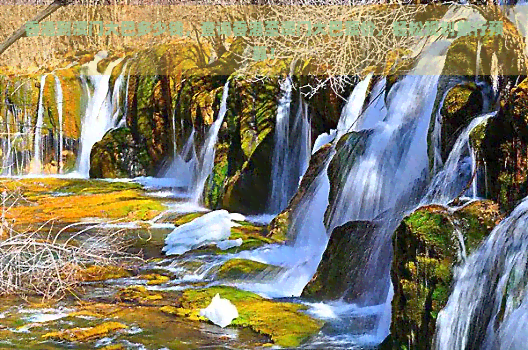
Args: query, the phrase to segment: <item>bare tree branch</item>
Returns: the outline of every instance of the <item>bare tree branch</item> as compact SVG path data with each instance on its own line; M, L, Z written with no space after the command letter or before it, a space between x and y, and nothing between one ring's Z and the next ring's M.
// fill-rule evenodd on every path
M39 23L49 16L60 8L69 4L74 0L56 0L45 9L41 12L34 18L31 20ZM0 55L19 39L26 36L26 28L24 24L9 37L0 45Z

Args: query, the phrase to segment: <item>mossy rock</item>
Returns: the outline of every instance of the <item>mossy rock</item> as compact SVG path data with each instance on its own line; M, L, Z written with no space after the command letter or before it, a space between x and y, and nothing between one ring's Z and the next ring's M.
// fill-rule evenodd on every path
M304 289L301 296L317 300L337 300L342 298L349 301L358 300L361 296L362 289L354 283L360 274L364 272L361 267L367 264L369 256L364 248L370 246L375 228L375 224L367 221L353 221L335 228L332 232L330 239L314 276Z
M308 337L318 332L322 326L322 322L314 319L303 312L307 307L298 304L274 301L265 299L256 294L231 287L218 286L202 289L185 290L181 298L182 307L190 317L198 315L200 309L206 308L217 293L223 298L230 300L237 308L240 317L233 320L232 326L241 327L247 327L261 334L269 336L274 343L283 347L297 347Z
M267 199L271 175L271 161L274 143L274 129L278 98L280 90L278 77L267 77L253 83L242 77L232 76L230 80L228 102L224 125L220 132L216 148L215 161L215 167L206 187L205 203L212 208L225 208L231 211L252 214L262 213L266 207L266 202L262 198Z
M88 282L103 281L111 279L115 279L119 278L130 277L131 273L127 270L122 267L118 266L90 266L86 268L79 271L79 279L84 282Z
M442 159L445 162L457 138L462 131L470 122L474 118L483 112L483 98L481 93L474 84L459 84L452 88L447 94L441 107L442 123Z
M501 106L497 114L494 118L489 119L484 129L479 130L480 134L478 138L480 147L477 153L481 162L486 164L487 188L489 197L499 203L503 211L508 212L512 210L521 199L528 195L528 79L526 79L508 92L501 102Z
M393 235L394 256L391 271L391 276L394 288L394 295L392 303L392 318L390 342L394 349L431 349L438 313L446 306L452 286L454 268L460 264L463 254L462 245L457 235L463 236L465 251L468 255L484 240L501 218L498 205L490 201L475 201L451 213L443 206L426 206L418 209L404 219Z
M250 159L246 161L240 170L227 181L224 197L222 201L222 207L233 212L239 212L245 214L256 214L265 212L267 205L267 201L270 185L274 137L273 133L268 133L264 139L253 153Z
M91 150L90 159L90 177L95 178L125 178L141 176L145 176L149 163L141 161L140 153L147 151L142 145L137 145L130 129L125 127L111 130L104 135L103 139L95 143Z
M246 259L231 259L224 263L215 273L215 279L226 280L232 280L230 281L238 280L253 279L258 277L259 281L268 279L267 276L275 276L282 268Z
M163 296L160 294L148 291L145 286L131 286L121 290L117 293L115 297L118 301L135 303L136 304L149 304L158 302L163 299Z

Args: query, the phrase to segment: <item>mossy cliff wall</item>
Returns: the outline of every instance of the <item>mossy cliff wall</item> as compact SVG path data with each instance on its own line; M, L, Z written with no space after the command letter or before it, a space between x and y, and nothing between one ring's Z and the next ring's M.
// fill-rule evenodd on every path
M469 204L452 213L443 207L434 205L422 207L403 219L393 236L393 244L394 256L391 271L391 277L394 289L392 308L391 334L382 348L387 349L431 349L438 313L446 304L451 291L454 268L481 243L501 218L498 205L491 201L478 201Z

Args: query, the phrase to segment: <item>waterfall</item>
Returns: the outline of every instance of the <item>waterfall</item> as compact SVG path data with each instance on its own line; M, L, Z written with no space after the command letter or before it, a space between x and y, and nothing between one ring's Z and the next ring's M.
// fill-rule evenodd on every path
M478 171L474 151L471 146L470 141L470 134L475 128L485 122L496 114L495 112L474 118L471 122L458 137L451 151L443 169L437 173L430 184L428 192L423 200L423 204L432 203L436 203L446 205L457 196L465 194L472 198L478 198ZM471 187L464 191L470 183Z
M337 129L333 129L326 133L320 134L315 141L313 147L312 154L315 154L322 146L335 140L335 139L340 140L338 139L349 131L358 130L358 120L364 105L364 101L367 95L367 92L372 78L372 74L369 74L355 86L344 107L337 125Z
M172 187L189 187L192 183L194 177L197 172L198 162L195 145L195 130L193 128L180 154L177 152L176 139L173 140L174 144L174 151L173 160L168 169L163 172L162 177L171 179L172 183L171 184Z
M62 174L62 165L63 143L63 94L60 79L55 75L55 86L56 100L58 115L58 124L59 128L58 137L58 142L56 150L57 152L57 172Z
M308 187L298 205L291 215L291 225L287 236L294 238L292 244L278 246L239 254L243 258L283 267L283 271L276 276L270 283L263 283L256 279L251 283L244 283L242 287L272 296L279 297L299 296L316 271L328 242L329 234L324 224L324 218L329 202L330 184L328 174L328 167L335 153L335 145L333 145L313 181ZM340 133L346 133L358 117L364 105L371 76L369 75L363 81L356 85L347 102L347 106L341 115L338 125L342 126ZM313 153L328 142L315 141ZM332 133L337 136L337 130ZM324 140L319 136L317 140ZM310 156L308 150L306 156Z
M298 159L299 163L298 172L299 178L298 176L299 184L301 180L308 167L311 154L311 129L308 104L302 98L301 93L299 93L299 106L295 120L294 130L297 130L300 135L298 147L296 149L298 153L294 155L294 159Z
M37 121L35 127L34 150L32 169L32 173L37 174L41 173L43 161L42 136L43 121L44 109L44 104L43 104L45 84L47 76L47 73L41 77L40 84L39 100L38 104Z
M290 107L292 96L292 79L288 76L281 85L282 96L279 100L276 117L274 144L274 149L272 161L271 189L268 207L270 213L279 213L287 204L287 202L292 194L288 186L287 182L290 178L288 173L290 169L287 158L288 154L288 147Z
M357 126L358 119L360 118L361 112L364 105L363 102L358 104L358 101L364 101L366 97L367 93L373 74L370 73L356 85L347 101L337 125L337 133L336 138L338 139L347 132L359 130Z
M192 189L192 196L193 202L197 203L201 200L206 181L208 177L211 173L214 167L215 149L219 131L223 123L224 118L227 111L227 101L229 89L229 79L224 85L220 109L217 117L209 129L203 146L201 152L201 158L200 156L201 163L198 170L194 174Z
M123 126L123 121L125 121L126 114L128 106L128 91L129 81L130 75L127 76L125 87L124 95L122 96L123 92L123 87L125 80L125 73L128 65L127 61L123 66L121 73L116 79L112 93L112 97L111 101L112 107L112 117L111 124L115 126ZM123 97L124 101L122 102L122 98Z
M328 242L328 237L324 224L324 216L328 203L330 185L327 170L334 151L332 150L321 169L309 187L292 215L293 215L288 235L294 237L293 244L275 246L271 248L267 247L251 251L241 252L237 257L248 259L268 264L282 267L282 271L270 282L263 282L258 276L253 281L241 283L240 287L273 297L283 297L300 296L304 288L316 272L318 266Z
M371 129L364 153L358 156L354 163L345 165L349 168L343 175L334 200L330 205L326 222L327 232L331 233L333 229L350 221L366 221L375 223L375 228L366 246L360 248L366 252L366 263L354 272L354 283L345 294L354 296L353 303L365 312L356 311L355 322L364 323L361 337L373 343L379 343L387 336L390 317L391 285L389 274L392 257L391 235L407 211L416 205L423 194L428 172L427 136L434 109L438 86L439 76L443 68L445 54L450 43L448 40L440 40L431 44L421 57L411 74L404 77L393 85L386 97L376 95L377 101L371 100L356 128L367 128ZM381 81L374 89L380 91L385 82Z
M437 332L435 338L436 349L441 350L491 349L512 350L526 348L526 330L528 326L528 197L504 220L495 228L480 248L471 254L464 264L455 271L455 282L453 291L446 306L439 314L437 321Z
M2 170L3 174L7 169L7 176L12 176L12 170L13 166L11 157L12 153L12 145L10 125L9 115L12 115L9 108L7 108L6 113L6 121L5 119L7 135L3 143L2 152L3 159Z
M112 96L110 93L110 80L113 69L120 64L123 58L118 59L109 64L103 75L97 74L97 63L104 58L98 54L93 61L86 66L88 73L87 77L93 87L93 94L88 92L88 101L82 124L80 143L80 153L78 157L77 172L84 177L88 177L90 168L90 156L91 150L94 144L102 139L105 133L116 126L114 118L112 102ZM87 85L88 91L91 89ZM85 79L85 86L87 84Z
M299 106L292 121L290 115L293 85L292 79L289 75L281 84L282 95L278 103L276 118L274 141L274 148L272 160L271 189L268 205L268 213L278 213L285 208L297 189L299 181L306 169L310 155L310 124L308 116L307 104L302 100L302 96L299 93Z

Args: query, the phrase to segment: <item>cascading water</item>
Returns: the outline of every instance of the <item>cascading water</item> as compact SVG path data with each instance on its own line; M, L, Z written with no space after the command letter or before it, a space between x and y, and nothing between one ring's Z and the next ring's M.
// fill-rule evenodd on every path
M295 211L289 233L294 239L293 244L271 247L240 253L238 257L281 267L282 271L270 282L264 282L257 276L254 281L242 283L239 287L268 295L272 297L283 297L300 296L304 288L313 276L328 242L328 237L323 222L326 209L328 205L328 199L330 187L327 171L328 165L333 155L333 150L306 192L308 195L304 196Z
M162 176L171 180L171 187L190 187L197 171L198 166L198 162L195 145L195 130L193 128L180 154L178 152L176 146L176 140L174 140L174 152L173 159L168 169L163 172Z
M62 165L63 143L63 95L61 83L59 78L55 75L55 86L56 100L58 115L58 134L56 151L57 153L57 172L62 174Z
M241 284L241 287L276 297L283 297L300 296L304 288L316 272L317 268L328 242L329 236L324 224L324 216L329 203L330 184L328 174L328 167L335 152L334 146L332 146L314 178L293 213L288 234L293 239L290 244L241 253L240 257L282 267L282 269L272 281L264 282L259 281L258 277L253 281ZM365 103L366 93L371 77L369 76L355 87L347 103L347 111L341 114L339 125L343 126L340 132L346 133L345 127L349 128L357 118Z
M275 127L274 148L272 161L271 190L268 205L268 213L278 213L286 207L290 199L294 194L298 187L299 179L303 175L309 160L310 152L305 152L312 147L306 145L311 143L310 138L310 127L306 104L302 100L302 96L299 96L299 108L292 121L290 110L291 108L293 83L289 75L281 84L282 95L278 104Z
M364 79L359 82L353 90L343 110L342 115L338 121L336 138L338 139L347 132L359 130L357 125L360 118L363 106L363 103L357 103L357 101L364 101L372 79L373 74L369 73Z
M227 111L227 101L229 89L229 79L224 86L221 103L217 118L209 128L201 153L200 161L201 161L197 171L193 172L192 199L194 203L199 203L202 197L205 184L209 175L212 171L214 166L215 150L216 143L220 129L223 123L225 115Z
M443 169L436 174L429 187L428 192L421 203L436 203L446 205L457 196L465 194L471 198L478 198L478 187L477 166L474 151L471 146L470 139L471 132L478 126L486 122L497 113L490 113L473 119L463 132L459 136L451 151Z
M3 158L2 167L2 174L6 174L7 176L11 176L13 167L12 151L12 143L11 136L12 138L11 129L11 121L15 118L8 107L5 115L6 117L5 122L5 126L6 134L2 141L2 154Z
M130 76L128 74L126 80L126 85L124 85L125 82L125 75L128 65L127 61L123 66L121 73L117 78L114 85L112 93L112 117L111 124L117 126L123 125L123 122L127 120L122 116L126 116L128 99L127 98L128 91L129 81ZM125 86L125 90L123 90L123 86Z
M339 185L334 201L330 206L326 226L329 233L335 228L351 221L362 221L375 222L374 231L370 235L367 245L361 248L366 254L366 263L355 271L353 284L345 294L344 299L355 303L355 311L350 316L354 324L364 324L356 338L358 342L379 343L387 336L390 320L391 285L389 275L390 264L392 259L391 238L392 233L403 217L405 211L414 207L423 193L428 171L427 136L436 97L439 75L442 71L449 40L440 40L431 44L420 58L412 73L394 84L386 97L378 96L378 101L372 101L358 122L357 129L369 126L371 130L365 150L353 163L345 165L348 169ZM380 89L386 84L381 80L374 90Z
M311 155L311 129L309 115L309 108L307 103L299 95L299 106L294 124L294 129L300 134L299 145L294 149L293 159L298 159L298 165L299 183L307 169Z
M87 72L84 75L85 87L90 90L86 78L87 77L93 88L93 93L89 93L87 107L84 113L80 142L80 152L78 157L77 172L84 177L88 177L90 168L90 156L91 150L94 144L102 139L106 132L115 127L114 110L112 103L112 96L110 92L110 80L113 69L120 64L123 58L118 59L109 64L102 76L97 71L97 65L105 56L98 54L93 61L88 64L85 68ZM117 78L116 83L117 86L117 81L123 81Z
M480 248L469 256L464 265L455 271L455 285L446 307L439 313L435 340L436 350L492 350L496 349L509 350L526 349L526 330L528 326L528 197L523 202L504 220L495 228Z
M316 153L322 146L337 139L337 140L346 133L350 131L358 130L357 126L363 106L363 104L356 103L359 100L365 100L369 86L372 79L373 74L369 74L355 86L344 107L337 125L337 129L333 129L326 133L320 134L314 143L312 154Z
M42 136L43 121L44 109L44 102L43 104L44 97L45 81L46 83L47 73L41 77L37 117L36 126L35 124L34 152L32 166L32 173L37 174L41 173L43 161Z

